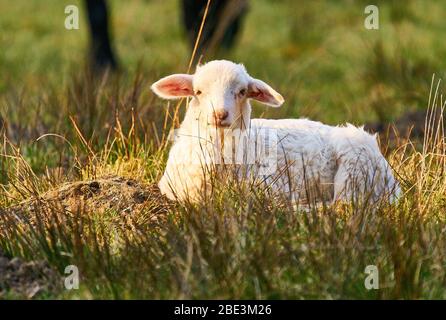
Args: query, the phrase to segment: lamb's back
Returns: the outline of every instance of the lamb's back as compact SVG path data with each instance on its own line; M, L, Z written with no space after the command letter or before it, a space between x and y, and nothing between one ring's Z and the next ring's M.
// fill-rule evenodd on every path
M318 152L318 150L329 147L329 136L334 127L329 126L316 121L312 121L307 119L281 119L277 120L271 119L251 119L251 129L265 131L272 135L277 135L278 142L282 147L294 152Z
M335 128L318 122L305 119L283 119L279 120L261 119L252 119L250 128L255 130L260 128L265 131L270 135L276 135L275 141L277 141L277 173L283 173L282 167L288 167L287 172L283 177L284 182L288 181L291 176L294 188L305 191L304 184L304 172L308 180L317 180L329 188L323 192L332 195L331 187L336 168L336 156L330 140L331 131ZM290 187L285 183L284 190L286 190Z

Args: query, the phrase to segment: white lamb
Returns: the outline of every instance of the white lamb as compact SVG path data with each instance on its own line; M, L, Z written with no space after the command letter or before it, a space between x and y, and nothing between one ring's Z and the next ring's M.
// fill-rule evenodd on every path
M258 169L273 164L273 169L266 173L257 170L256 175L261 176L266 185L274 190L285 194L295 201L309 201L310 199L335 201L339 200L350 201L354 198L377 200L385 198L393 201L400 192L399 187L387 162L380 152L375 136L368 134L362 129L349 124L335 127L304 119L285 119L281 120L251 119L250 98L273 107L280 107L284 101L283 97L263 81L250 77L243 65L224 60L217 60L198 67L194 75L184 74L174 74L161 79L152 85L152 90L160 97L166 99L191 98L184 120L175 135L176 139L170 151L166 169L159 185L161 192L171 199L178 200L200 201L210 189L210 172L204 169L210 164L216 167L222 164L216 154L230 144L233 151L243 145L246 150L262 144L269 150L267 162L257 159L253 162ZM235 149L230 143L236 135L244 135L248 137L245 143L235 142ZM261 132L266 132L270 139L265 139ZM222 156L228 164L228 156Z

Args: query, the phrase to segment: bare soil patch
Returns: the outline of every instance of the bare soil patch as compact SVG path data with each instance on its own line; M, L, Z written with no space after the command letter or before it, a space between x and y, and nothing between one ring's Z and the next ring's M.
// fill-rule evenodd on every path
M19 258L8 258L4 253L0 251L0 299L9 297L14 298L25 298L30 299L54 292L58 291L60 289L62 282L61 276L44 261L24 261Z

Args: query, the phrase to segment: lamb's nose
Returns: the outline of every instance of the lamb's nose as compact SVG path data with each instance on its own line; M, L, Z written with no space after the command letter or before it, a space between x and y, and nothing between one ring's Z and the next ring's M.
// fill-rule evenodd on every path
M220 120L224 120L228 117L229 113L226 111L216 111L215 113L214 111L215 118L219 119Z

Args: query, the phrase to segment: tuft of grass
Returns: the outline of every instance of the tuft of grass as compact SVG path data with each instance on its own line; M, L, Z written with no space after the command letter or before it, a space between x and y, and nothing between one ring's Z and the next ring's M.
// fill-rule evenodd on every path
M72 264L78 266L81 276L79 291L62 290L49 297L66 298L104 298L193 299L197 298L266 299L350 298L369 299L392 299L445 298L446 239L444 235L446 180L445 175L446 143L440 120L433 117L437 109L443 110L444 102L438 86L433 86L430 98L425 140L420 150L409 140L391 152L389 158L405 192L396 204L384 204L372 208L355 204L334 206L311 207L304 211L294 208L286 200L272 195L257 185L235 183L229 179L214 179L212 197L201 203L173 204L165 209L161 220L151 221L158 199L149 199L145 209L125 214L113 209L97 212L80 204L77 210L69 210L56 201L49 202L40 196L47 189L57 189L58 183L52 184L35 173L16 145L5 137L1 152L7 179L0 196L3 206L11 206L25 199L33 199L33 208L25 211L4 210L0 214L0 246L8 255L45 260L62 274L65 267ZM74 175L82 179L96 178L110 173L127 176L153 184L159 179L166 157L166 142L155 144L156 138L136 129L136 117L130 117L129 129L125 128L118 116L101 147L85 137L77 122L73 120L70 146L76 150ZM367 290L364 285L367 265L376 265L379 271L380 290ZM120 90L114 97L113 103L125 100L127 90ZM107 97L107 89L98 93L100 99Z

